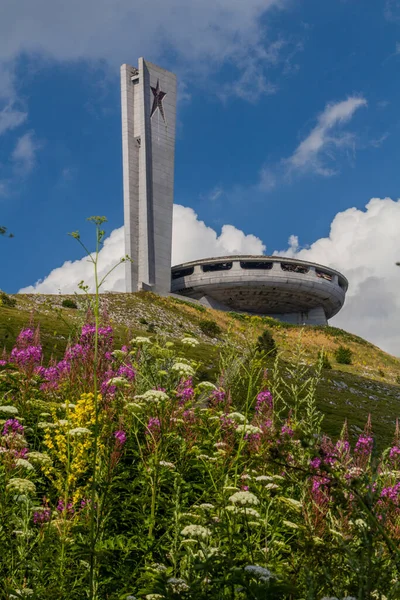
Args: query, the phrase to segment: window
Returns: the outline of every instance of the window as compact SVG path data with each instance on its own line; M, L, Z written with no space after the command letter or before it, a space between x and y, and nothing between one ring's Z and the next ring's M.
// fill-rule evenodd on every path
M338 279L339 286L346 292L348 288L347 284L344 279L343 280L340 276Z
M232 262L222 262L220 263L214 263L206 264L202 265L202 268L203 272L210 272L219 271L230 270L232 267Z
M317 269L315 270L317 277L322 278L328 281L332 281L333 275L319 269Z
M292 272L304 274L308 273L309 269L308 267L291 263L281 263L281 269L284 271L288 272Z
M270 270L273 266L273 262L261 261L240 261L240 265L242 269L266 270Z
M194 267L186 267L188 268L184 268L172 271L172 278L173 280L192 275L194 272Z

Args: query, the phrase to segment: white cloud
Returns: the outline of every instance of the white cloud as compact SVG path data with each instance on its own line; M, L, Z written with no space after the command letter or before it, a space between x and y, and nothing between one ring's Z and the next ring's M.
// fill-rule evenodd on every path
M199 220L193 209L175 204L174 208L172 262L175 264L199 258L232 254L263 254L265 247L260 239L253 235L247 235L231 225L224 225L219 235L211 227L207 227L204 222ZM86 258L72 262L67 260L61 267L55 269L41 281L20 290L20 293L46 293L50 294L75 292L80 281L84 280L87 285L93 286L93 279L92 266ZM122 227L113 231L107 238L99 255L99 272L101 278L125 255L123 229ZM120 291L125 291L124 276L124 266L120 265L109 277L104 287L105 290Z
M25 134L19 138L12 154L12 159L18 171L25 173L30 172L34 167L37 150L40 148L40 144L35 139L32 131Z
M336 131L340 126L349 121L360 107L367 105L366 99L360 97L353 96L341 102L327 104L323 112L318 116L316 125L305 139L301 142L292 155L285 161L288 166L289 173L294 170L299 171L310 171L325 176L333 175L335 171L331 167L326 166L324 158L331 154L333 150L338 149L347 148L353 145L354 141L354 137L351 133L344 131Z
M21 103L16 92L14 83L13 68L12 64L8 62L0 60L0 135L6 131L17 127L25 121L27 114L24 110L21 109Z
M0 55L4 61L9 61L23 53L64 61L78 60L101 61L115 68L123 62L135 62L137 57L144 55L150 60L159 61L167 54L173 56L174 66L190 79L206 77L224 63L228 62L242 75L251 62L260 79L257 85L257 94L268 92L270 88L262 74L264 67L274 63L283 43L267 37L263 18L267 12L285 6L288 0L190 0L137 0L119 0L118 4L110 0L71 0L61 5L51 0L39 0L33 4L30 0L21 0L20 4L11 2L3 11L0 26Z
M291 236L288 250L279 253L321 263L337 269L347 277L350 283L344 307L337 316L332 319L331 324L355 333L371 341L392 354L400 355L400 326L398 316L400 312L400 267L395 266L395 262L400 260L400 239L398 229L400 218L400 202L387 198L383 199L373 198L366 206L366 211L353 208L338 213L332 222L329 237L319 239L308 248L299 249L297 236Z
M400 326L398 316L400 312L400 267L395 266L395 262L400 260L400 238L398 234L398 224L400 220L400 201L374 198L366 205L366 210L351 208L337 214L332 222L329 237L319 239L308 248L300 248L297 236L293 235L289 240L289 248L277 253L320 263L337 269L347 277L350 283L344 307L338 315L332 319L331 324L355 333L369 340L389 352L400 355ZM220 234L200 221L193 209L175 205L174 210L173 264L205 257L235 254L262 254L266 249L260 238L246 234L230 225L224 225ZM91 286L93 282L91 265L84 258L74 262L67 262L61 267L53 270L43 281L22 289L21 293L71 293L77 290L77 285L82 279ZM122 227L113 231L107 239L100 253L100 274L104 275L124 254ZM124 267L120 266L111 275L105 288L109 290L124 291Z

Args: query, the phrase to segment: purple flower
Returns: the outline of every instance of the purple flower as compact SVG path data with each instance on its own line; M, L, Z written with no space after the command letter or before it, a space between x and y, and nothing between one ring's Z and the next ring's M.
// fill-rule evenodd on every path
M14 435L17 434L21 434L21 436L24 432L24 428L20 422L16 419L8 419L4 424L4 425L2 433L3 436L7 435L10 433Z
M116 439L118 444L122 446L124 444L125 444L127 437L125 432L121 430L117 430L119 431L114 432L114 436Z
M62 512L67 511L65 512L71 515L75 512L73 507L73 503L72 502L68 502L66 506L65 505L64 500L60 498L57 505L56 510L61 513Z
M399 447L396 445L390 449L389 456L390 460L394 461L395 460L400 457L400 447Z
M359 436L359 437L355 447L355 453L366 456L370 455L372 451L373 447L373 438L370 436L363 434Z
M283 425L281 429L281 433L290 437L293 437L294 433L294 432L289 425L285 424L286 425Z
M218 404L224 402L225 398L226 395L224 390L221 388L217 389L219 390L214 390L211 394L211 399L214 404Z
M10 357L12 361L21 366L25 366L40 363L42 356L42 348L39 344L38 346L29 346L22 348L15 347L12 349Z
M194 395L193 382L193 378L189 378L186 380L181 380L178 386L176 393L178 398L182 401L181 404L191 400Z
M27 328L21 330L16 340L18 345L28 345L33 343L35 334L33 329L29 328Z
M39 525L50 521L51 515L51 510L48 508L44 508L43 510L34 512L33 519L34 524L39 524Z
M321 459L317 457L316 457L310 461L310 467L314 469L319 469L321 464Z
M155 434L159 433L161 426L160 420L156 417L151 417L148 422L147 425L146 434L154 433Z
M4 366L8 363L7 362L6 360L0 360L0 366Z
M64 362L69 361L71 360L80 358L84 356L86 352L81 344L76 344L66 349L64 357Z
M400 491L400 482L395 485L391 487L387 487L382 489L381 496L387 498L393 502L397 502Z
M117 376L121 376L124 377L130 381L133 381L135 378L135 374L136 376L134 369L130 366L125 365L121 365L118 369L117 372Z
M261 391L257 396L255 411L257 413L259 413L263 411L264 407L271 409L273 404L273 401L271 392L267 390L263 391Z

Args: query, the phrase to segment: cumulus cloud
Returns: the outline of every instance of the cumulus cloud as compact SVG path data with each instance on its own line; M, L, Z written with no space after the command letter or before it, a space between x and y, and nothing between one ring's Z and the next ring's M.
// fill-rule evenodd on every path
M265 247L261 240L253 235L248 235L231 225L224 225L220 234L200 220L195 212L190 208L174 205L173 232L172 263L174 264L205 257L238 254L263 254ZM80 281L84 280L86 285L93 286L93 279L92 266L86 258L75 261L66 261L62 266L55 269L41 281L20 290L20 293L39 293L50 294L75 292ZM99 255L99 273L101 278L125 255L123 226L113 231L106 239ZM107 280L104 286L104 290L115 291L125 291L124 276L124 265L119 265Z
M332 319L331 324L360 335L393 354L400 355L400 329L398 315L400 311L400 267L395 266L395 262L400 260L400 241L398 227L400 220L400 200L372 198L367 204L365 210L351 208L337 214L332 222L329 237L319 239L308 248L300 248L297 236L291 236L288 249L278 253L320 263L337 269L347 277L350 283L344 307L337 316Z
M400 239L398 233L398 224L400 220L400 200L372 198L363 210L351 208L337 214L333 220L328 237L319 239L307 248L301 248L297 235L290 236L288 248L273 254L290 256L331 266L344 274L350 283L344 307L338 315L331 320L331 324L360 335L389 352L400 356L400 329L398 317L400 310L400 267L395 266L395 262L400 260ZM261 240L230 225L224 225L219 233L201 221L191 208L175 205L174 209L173 234L173 265L204 257L238 254L263 254L266 247ZM93 286L92 267L84 258L73 262L68 261L35 284L22 289L20 293L71 293L77 290L78 283L82 280ZM113 231L106 240L99 259L100 274L104 275L124 254L123 227ZM105 289L124 292L124 268L121 264L112 274L107 282Z

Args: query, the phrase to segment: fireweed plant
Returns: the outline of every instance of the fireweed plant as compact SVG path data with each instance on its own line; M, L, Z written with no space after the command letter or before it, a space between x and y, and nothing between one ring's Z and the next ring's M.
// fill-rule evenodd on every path
M103 282L97 278L98 252L104 235L102 218L93 218L97 234L96 253L88 254L95 271L95 295L81 284L91 306L77 339L71 340L61 361L43 362L39 330L29 326L21 331L12 350L0 363L0 599L29 598L33 600L221 599L388 600L400 597L399 569L400 511L400 433L397 425L392 445L378 456L369 419L360 437L351 441L345 424L338 440L329 439L322 431L322 417L315 407L315 395L324 357L314 369L304 364L300 343L294 366L285 366L277 356L273 363L257 346L256 338L242 351L229 345L229 336L221 352L219 374L215 381L200 381L197 374L205 370L189 358L191 348L198 344L196 337L183 337L180 351L162 337L136 337L115 349L112 324L101 308L100 288Z

